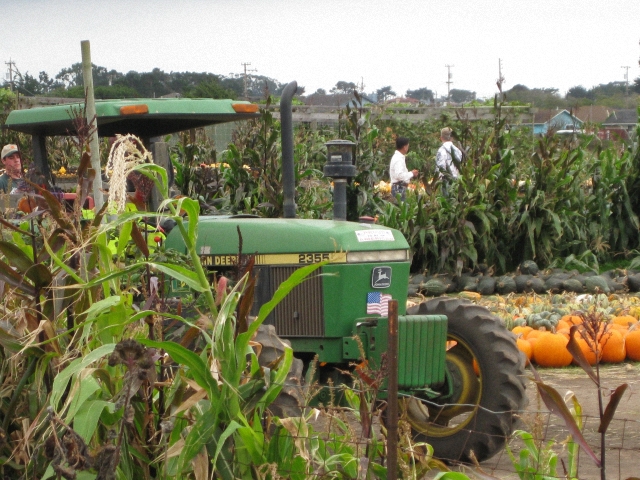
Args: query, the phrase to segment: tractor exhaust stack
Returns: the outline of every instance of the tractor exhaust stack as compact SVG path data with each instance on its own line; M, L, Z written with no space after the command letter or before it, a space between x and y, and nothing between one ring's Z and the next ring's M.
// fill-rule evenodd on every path
M284 218L296 218L295 189L294 153L293 136L292 113L292 99L297 90L297 81L292 81L284 88L280 102L281 130L282 154L282 168L283 190L284 197L283 206L283 214Z

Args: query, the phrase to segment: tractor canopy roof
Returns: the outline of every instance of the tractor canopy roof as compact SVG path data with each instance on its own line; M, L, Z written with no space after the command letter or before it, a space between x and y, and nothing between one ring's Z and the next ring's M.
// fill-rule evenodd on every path
M105 137L114 136L118 134L133 134L141 138L149 138L219 123L245 120L258 117L258 105L243 101L216 99L155 98L147 99L95 100L98 136ZM84 102L80 102L12 111L7 118L6 127L13 130L33 135L47 136L76 134L72 119L77 113L84 114Z

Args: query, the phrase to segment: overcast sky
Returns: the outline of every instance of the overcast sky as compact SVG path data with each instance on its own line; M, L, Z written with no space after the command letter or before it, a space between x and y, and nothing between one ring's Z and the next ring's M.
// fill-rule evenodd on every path
M0 54L4 63L12 59L20 72L36 76L43 70L51 76L81 60L81 40L90 40L92 63L121 72L150 70L209 72L222 75L242 73L245 61L258 73L284 83L295 80L310 93L321 87L329 91L339 80L364 84L367 93L388 85L400 96L410 89L426 87L442 95L447 93L447 65L451 65L451 87L475 91L479 97L494 95L500 58L506 90L519 83L531 88L558 88L561 94L576 84L589 88L598 84L625 80L626 65L630 84L640 75L640 0L459 0L455 2L440 0L137 0L0 0L4 26L0 41Z

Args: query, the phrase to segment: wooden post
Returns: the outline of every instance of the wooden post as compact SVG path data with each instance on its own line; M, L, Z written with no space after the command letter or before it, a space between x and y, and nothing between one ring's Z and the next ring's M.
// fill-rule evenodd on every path
M93 196L96 212L102 208L104 201L102 190L102 181L99 150L99 145L97 127L96 112L92 72L92 65L90 51L90 42L87 40L81 42L83 77L86 99L86 116L87 122L94 133L91 137L90 142L91 168L95 170L96 174L93 183Z
M387 437L387 479L392 479L394 480L398 478L397 472L398 464L397 454L398 436L398 304L397 300L389 300L388 322L387 374L388 376L387 391L387 413L386 417Z

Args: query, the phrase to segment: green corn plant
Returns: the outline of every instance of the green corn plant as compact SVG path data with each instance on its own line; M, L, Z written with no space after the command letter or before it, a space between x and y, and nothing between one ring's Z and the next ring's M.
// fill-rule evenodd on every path
M3 354L18 353L14 358L20 376L10 403L1 407L3 430L10 433L19 427L14 424L21 416L32 423L33 436L41 433L43 426L37 422L43 418L59 372L75 358L119 338L129 323L136 320L131 303L121 291L118 279L141 266L121 268L114 263L103 232L99 228L101 213L91 222L81 221L80 206L86 197L93 172L88 167L89 159L86 151L78 171L79 177L76 202L72 212L67 212L50 192L40 191L46 204L26 221L32 226L26 230L5 222L5 234L10 232L14 241L0 241L0 248L5 260L0 263L0 277L13 288L5 292L6 305L11 307L3 312ZM25 461L29 467L37 470L42 466L43 458L38 454ZM20 446L9 443L2 447L13 449L13 455ZM19 283L15 282L17 274L24 277ZM62 394L70 399L70 392L65 389ZM19 241L24 237L28 238L28 242ZM15 463L14 468L24 467Z
M352 141L355 145L354 160L358 167L356 175L348 184L347 191L347 220L356 221L362 216L373 216L375 212L375 195L373 187L382 177L377 172L376 166L380 165L381 161L387 161L375 147L379 134L379 130L373 121L371 111L363 109L363 98L354 90L354 98L340 114L340 122L338 130L339 138Z
M513 435L520 438L525 446L521 449L517 458L507 445L507 451L511 460L515 470L521 480L549 480L557 478L557 471L558 455L553 451L554 441L550 441L543 445L538 444L531 433L521 430L516 430Z
M600 150L594 160L593 175L588 181L592 186L586 203L587 213L587 221L590 239L590 248L602 262L611 260L610 252L624 252L638 245L638 232L640 225L637 212L633 210L632 200L627 187L639 173L633 168L630 151L625 151L621 154L612 148Z
M578 478L579 452L580 447L579 443L574 441L572 436L569 435L565 442L567 451L567 478L571 480ZM583 426L582 415L582 407L577 398L571 391L565 397L565 403L571 402L569 410L577 425L578 429L582 430Z
M165 474L181 478L202 463L201 452L206 450L217 473L224 478L243 478L251 476L251 464L257 460L256 453L262 450L265 436L260 421L266 408L281 389L292 359L291 349L287 350L281 364L270 370L267 377L249 347L249 341L261 323L281 299L310 272L315 269L317 265L297 271L289 281L283 283L271 302L263 306L256 320L250 324L240 323L235 315L246 280L240 281L219 307L197 255L194 242L197 229L198 203L188 198L164 201L163 206L174 212L174 217L186 243L188 251L194 261L193 272L175 265L145 262L149 267L185 282L202 295L211 323L211 328L197 327L206 342L205 348L199 355L175 343L140 338L139 342L148 347L162 349L182 366L184 378L191 378L203 392L202 400L190 408L183 407L182 412L175 418L171 415L165 420L174 425L179 425L184 435L170 435L163 460ZM137 410L130 415L125 410L120 417L115 450L124 454L113 454L111 462L119 476L126 476L149 467L160 468L160 464L141 459L139 455L134 456L134 462L124 460L131 457L131 444L136 438L141 440L154 438L138 427L134 435L121 433L130 429L125 425L132 422L136 426ZM66 390L68 384L57 388L51 405L66 423L72 420L69 411L93 411L92 425L99 421L103 424L118 411L114 406L99 407L105 405L105 392L97 390L94 382L80 398L84 401L74 410L60 402L60 392ZM59 378L75 378L73 385L82 385L89 362L102 359L116 348L114 343L106 343L94 355L85 357L62 372ZM136 168L140 171L154 174L159 188L166 193L166 173L157 167L150 165ZM121 271L108 273L89 281L85 285L102 285L122 275ZM129 213L120 216L106 228L114 228L136 219L143 213ZM125 322L129 324L154 313L149 311L140 311ZM116 391L127 388L125 380L112 381ZM187 213L188 226L177 213L182 210ZM51 463L51 469L65 467L65 462ZM141 264L135 264L122 270L131 272ZM256 445L253 450L248 447L251 438ZM247 364L247 353L251 358Z
M534 259L545 265L550 263L555 256L572 253L582 253L587 247L587 235L583 220L584 197L580 189L580 172L583 167L583 151L579 149L571 150L563 149L559 140L549 137L543 137L538 144L537 150L531 158L531 164L528 175L524 179L523 196L517 199L515 208L509 222L513 240L522 253L517 260Z

